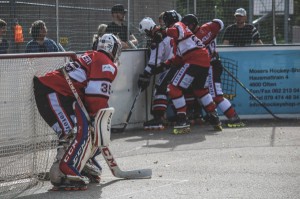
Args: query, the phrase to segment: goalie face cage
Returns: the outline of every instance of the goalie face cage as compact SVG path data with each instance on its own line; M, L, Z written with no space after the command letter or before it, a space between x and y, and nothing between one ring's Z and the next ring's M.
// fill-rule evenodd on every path
M25 54L20 54L0 55L0 148L0 198L13 198L38 182L38 178L44 178L45 173L49 170L54 160L56 154L57 138L53 131L44 121L38 112L35 102L33 91L33 79L34 75L39 76L59 68L65 64L70 58L76 56L72 51L65 53L47 53Z
M224 94L224 98L225 97L229 100L233 100L236 95L236 81L223 70L223 72L221 76L222 86L222 90ZM222 64L222 66L229 70L235 77L237 76L238 68L237 62L234 60L228 58L220 57Z

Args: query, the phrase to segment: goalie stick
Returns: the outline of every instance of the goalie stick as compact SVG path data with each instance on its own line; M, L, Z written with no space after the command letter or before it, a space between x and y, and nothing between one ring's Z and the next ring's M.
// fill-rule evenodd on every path
M113 175L118 178L132 179L136 179L151 178L152 174L152 170L150 169L140 169L136 170L126 171L121 170L108 147L109 146L101 146L100 148L102 153L101 153L109 167ZM80 107L84 113L88 121L90 122L91 120L87 111L80 97L69 76L64 67L60 70L62 70L64 76Z
M124 132L127 126L132 114L134 107L135 104L137 99L141 93L141 89L140 88L136 96L135 97L129 112L126 120L123 127L119 128L111 128L111 132L114 133L120 133Z
M117 164L111 153L110 149L106 146L102 147L101 148L101 152L104 157L105 157L106 162L111 170L111 171L115 177L127 179L144 179L151 178L152 174L152 170L150 169L131 170L126 171L122 171Z

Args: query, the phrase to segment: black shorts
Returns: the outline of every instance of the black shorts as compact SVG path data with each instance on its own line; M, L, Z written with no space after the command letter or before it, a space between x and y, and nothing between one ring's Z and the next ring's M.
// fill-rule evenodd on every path
M208 74L209 67L203 67L198 65L190 64L186 64L180 68L175 75L172 80L172 84L175 86L180 87L180 88L185 90L189 88L191 85L191 89L193 90L196 90L203 89L205 85L205 84Z

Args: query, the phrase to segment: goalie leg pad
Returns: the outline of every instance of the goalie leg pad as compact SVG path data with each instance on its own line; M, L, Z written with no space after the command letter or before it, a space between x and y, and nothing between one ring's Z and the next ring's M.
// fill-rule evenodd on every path
M61 161L60 160L60 165L59 167L62 172L66 175L71 176L81 176L80 172L81 172L84 166L88 160L90 156L92 148L92 140L91 135L89 131L89 124L87 119L85 115L79 106L77 102L76 101L73 105L73 106L77 121L77 132L76 136L68 148Z
M95 125L94 123L95 129L94 138L93 142L93 146L97 146L99 147L104 146L108 146L110 142L111 132L111 122L114 111L114 108L112 107L109 108L101 109L97 112L95 119Z
M63 137L59 139L59 143L57 149L56 161L53 163L50 169L49 173L49 177L52 184L55 185L61 184L64 180L65 176L60 170L59 168L59 164L61 160L66 152L70 144L74 138L74 130L72 130L72 131L68 133L68 135Z

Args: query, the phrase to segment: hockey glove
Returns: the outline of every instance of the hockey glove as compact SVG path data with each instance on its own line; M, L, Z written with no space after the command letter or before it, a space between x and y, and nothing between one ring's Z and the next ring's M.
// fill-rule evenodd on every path
M171 66L163 62L161 63L160 64L153 68L151 72L153 73L151 74L158 74L164 71L169 69Z
M140 91L143 91L149 86L150 82L150 77L152 76L145 74L141 74L139 75L138 84L138 88L142 90Z
M158 43L160 43L166 36L165 30L159 26L154 26L156 27L152 30L153 38L152 36L153 42Z
M153 38L153 42L158 43L160 43L163 39L163 35L160 31L156 31L158 32L155 32Z

